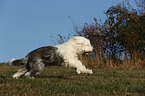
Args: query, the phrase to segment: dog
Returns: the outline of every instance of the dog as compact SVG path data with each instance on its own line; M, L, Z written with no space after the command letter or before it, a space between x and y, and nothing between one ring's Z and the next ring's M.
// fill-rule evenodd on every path
M10 59L9 64L9 65L13 65L17 66L20 65L24 65L26 66L22 69L19 69L12 77L17 79L18 78L22 75L25 74L24 76L31 78L34 78L41 74L46 66L50 67L51 66L68 66L76 69L77 74L84 73L89 74L93 74L93 71L89 69L86 68L78 58L79 55L85 53L92 52L93 50L93 48L90 43L89 39L88 39L84 37L78 36L74 36L66 42L59 45L50 46L42 47L39 48L30 52L30 53L23 58L18 60L14 59L15 58Z

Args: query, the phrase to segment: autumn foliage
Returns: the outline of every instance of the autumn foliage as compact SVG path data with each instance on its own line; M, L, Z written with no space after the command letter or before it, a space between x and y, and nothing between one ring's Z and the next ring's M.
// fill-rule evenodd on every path
M92 61L93 61L93 68L96 64L97 68L98 66L105 67L107 66L115 68L141 68L145 66L145 19L145 14L143 9L144 7L145 9L145 4L141 3L143 8L142 9L143 10L132 9L134 8L130 7L129 2L122 2L124 3L120 4L111 7L106 11L107 19L105 22L106 23L100 24L98 23L96 18L94 18L95 23L90 25L86 23L81 31L77 32L79 35L84 36L90 39L92 44L94 47L94 54L89 58L93 58L93 59L88 61L87 64ZM145 0L141 0L138 2L142 2Z
M129 69L140 68L144 68L145 66L145 17L145 1L143 0L136 0L136 3L138 7L138 9L133 9L129 3L128 1L114 5L111 7L106 11L107 20L103 23L99 24L96 18L94 18L95 23L89 24L85 23L83 29L79 32L76 26L77 34L78 35L83 36L89 39L90 39L91 42L94 48L94 52L89 56L85 56L81 57L82 61L82 62L91 67L98 68L125 68Z

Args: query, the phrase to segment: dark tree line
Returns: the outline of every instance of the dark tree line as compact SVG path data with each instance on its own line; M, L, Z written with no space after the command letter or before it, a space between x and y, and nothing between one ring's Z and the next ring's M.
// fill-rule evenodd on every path
M133 9L129 4L129 2L124 2L111 7L106 11L107 19L104 24L100 24L98 23L96 18L94 18L95 23L90 25L86 24L84 26L82 31L77 32L79 35L84 36L90 39L95 49L94 53L96 57L101 58L99 59L105 58L114 59L112 60L123 59L125 56L132 59L140 58L138 59L144 59L145 55L145 0L138 0L137 3L138 9Z

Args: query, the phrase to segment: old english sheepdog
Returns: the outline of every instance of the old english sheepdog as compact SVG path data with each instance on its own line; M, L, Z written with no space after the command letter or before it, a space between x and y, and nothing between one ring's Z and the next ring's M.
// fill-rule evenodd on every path
M91 45L89 40L83 37L79 36L75 36L71 38L71 39L64 43L59 45L43 47L37 49L31 52L23 58L18 60L14 59L14 58L9 61L10 66L11 65L16 65L14 66L20 65L24 65L26 66L22 69L20 69L11 77L16 78L17 78L24 74L25 74L26 77L32 78L36 77L36 76L41 74L46 66L55 66L53 65L59 66L63 65L64 66L69 66L75 68L76 68L76 72L79 74L82 73L93 74L93 71L89 69L86 68L81 62L78 58L78 55L81 54L88 52L92 52L93 51L93 47Z

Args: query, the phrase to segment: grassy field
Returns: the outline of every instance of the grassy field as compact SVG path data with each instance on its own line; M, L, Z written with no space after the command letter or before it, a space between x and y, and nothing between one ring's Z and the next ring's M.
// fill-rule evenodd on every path
M61 67L54 67L46 68L44 72L38 78L34 79L29 79L22 76L22 77L18 79L14 79L10 76L14 73L20 68L22 68L22 66L10 66L7 64L0 64L0 96L51 96L49 95L58 96L108 96L112 95L117 96L145 96L145 70L141 69L135 70L122 70L116 69L118 70L112 69L93 69L94 73L94 74L89 76L85 74L77 75L74 69Z

